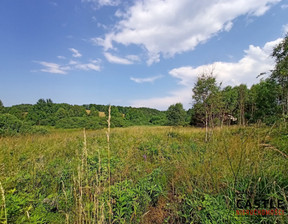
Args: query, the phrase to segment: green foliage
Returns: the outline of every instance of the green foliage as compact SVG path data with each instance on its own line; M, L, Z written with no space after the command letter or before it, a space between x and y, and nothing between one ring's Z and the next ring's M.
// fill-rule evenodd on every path
M185 124L185 120L186 112L183 108L183 105L180 103L176 103L175 105L171 105L168 109L166 114L168 122L168 125L176 126L180 126Z
M55 114L56 119L62 119L67 117L68 115L68 113L64 108L60 107Z
M206 127L215 125L214 124L215 115L220 113L220 109L222 105L221 102L221 95L219 94L220 86L218 86L216 82L216 78L211 74L207 75L208 74L202 74L202 75L198 77L197 81L193 89L192 88L193 94L192 98L195 102L196 107L195 108L195 115L198 121L198 122L202 122L205 126Z
M34 127L30 124L26 122L24 122L20 120L15 116L10 114L3 114L1 115L0 116L0 136L3 135L3 136L8 135L27 134L33 134L37 133L42 134L46 134L48 131L46 129L38 127Z
M56 128L62 128L66 129L77 128L96 129L102 128L104 127L103 123L105 123L105 119L97 117L71 117L69 118L65 118L61 119L56 122ZM103 121L102 123L101 125L101 121Z
M17 117L19 120L26 121L34 125L51 126L55 126L58 128L81 128L96 129L106 127L107 123L107 118L103 117L99 117L99 112L107 116L109 106L92 104L80 106L79 105L59 104L53 103L51 99L43 100L45 99L39 99L35 105L25 104L17 105L10 107L0 107L0 114L6 111L8 113ZM166 125L167 123L165 112L154 109L146 108L137 108L116 106L112 106L111 113L112 120L111 121L111 127L124 127L136 125ZM96 124L92 124L92 122L96 122Z
M285 120L286 115L283 112L283 96L282 92L283 88L275 79L271 77L265 80L261 80L260 83L254 85L249 89L243 84L233 87L228 86L223 89L217 86L215 77L202 75L203 76L198 77L198 80L193 89L194 94L192 98L196 101L190 112L191 122L189 123L193 125L210 127L219 126L225 124L229 125L237 122L238 124L243 125L254 123L261 121L266 124L270 125L281 119L281 117ZM281 113L281 107L282 109L282 116Z
M113 203L113 220L118 223L127 223L132 221L139 223L141 219L140 214L145 212L149 204L156 205L159 197L164 194L163 187L164 183L160 181L162 173L160 169L155 169L152 173L141 179L135 184L131 181L125 180L112 186L111 189L111 195Z
M221 95L223 102L222 102L221 115L228 114L237 117L236 115L237 115L238 98L238 94L237 87L232 88L231 86L227 86L221 91ZM225 123L231 124L232 123L230 119L229 121ZM222 118L222 123L224 123L224 121L223 116Z
M89 116L96 117L100 116L99 115L99 111L97 110L96 109L93 105L90 109L90 111Z
M162 112L155 109L145 108L133 108L129 107L124 110L122 110L123 112L125 122L127 126L140 125L165 125L167 122L166 115L165 117L165 112Z
M167 124L167 120L165 115L163 112L163 114L152 116L150 120L149 119L149 123L154 124L152 125L162 126Z
M111 117L111 125L112 129L114 127L124 127L128 126L126 121L125 121L123 117ZM106 124L104 124L104 127L106 127Z
M54 114L57 111L51 99L43 100L45 99L40 99L33 107L29 110L27 115L26 118L27 121L31 121L33 124L40 125L54 125L55 123L55 119Z
M20 132L20 128L22 127L23 123L23 122L18 119L14 116L9 114L2 114L4 115L0 115L0 134L5 135L3 134L11 135L16 134Z
M241 222L241 217L235 216L235 211L232 207L230 209L226 199L221 195L211 196L213 195L207 194L199 195L199 193L196 189L193 196L189 195L185 195L181 207L179 214L180 216L181 223L193 223L193 222L217 224L218 223L237 223Z
M216 83L216 79L214 76L210 75L202 74L202 75L198 77L197 81L193 89L193 91L194 95L192 97L195 101L197 103L208 104L210 99L209 98L214 94L219 91L219 88Z
M247 104L249 91L246 85L244 84L240 84L239 86L235 87L238 93L238 103L237 107L238 121L239 121L238 124L243 125L247 124L246 123L246 106Z
M5 109L3 104L1 100L0 101L0 114L4 112L4 108Z
M274 49L272 55L275 59L276 63L271 75L271 79L275 80L281 87L281 91L280 92L281 96L279 100L282 108L282 114L287 116L288 112L288 34L286 34L286 35L282 42L277 45Z
M139 150L141 150L145 156L146 160L148 156L148 159L153 159L157 158L157 157L159 154L159 150L157 146L157 143L156 145L154 140L153 142L152 140L148 142L144 142L139 145Z
M7 113L8 113L18 118L18 119L23 120L25 116L23 111L18 107L16 106L11 106L13 107L9 108L6 109Z
M85 107L77 105L75 105L71 107L68 112L69 117L83 117L87 115L85 108Z
M272 124L279 119L279 115L281 112L281 108L278 104L279 94L279 85L274 81L269 79L265 81L262 81L258 84L252 86L250 92L254 92L254 109L252 114L251 112L252 118L253 116L254 121L261 120L265 123L270 124Z

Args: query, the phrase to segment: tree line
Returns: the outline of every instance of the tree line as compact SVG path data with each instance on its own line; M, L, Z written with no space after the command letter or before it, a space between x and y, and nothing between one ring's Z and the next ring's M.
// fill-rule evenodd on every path
M85 105L72 105L64 103L59 104L55 103L50 99L39 99L36 104L26 104L16 105L9 107L4 107L1 101L0 113L4 116L8 114L14 116L14 120L16 119L32 124L30 125L45 126L52 126L58 128L76 128L99 129L107 126L108 105L102 105L93 104ZM166 112L148 108L139 108L116 106L111 106L111 127L124 127L136 125L167 125Z

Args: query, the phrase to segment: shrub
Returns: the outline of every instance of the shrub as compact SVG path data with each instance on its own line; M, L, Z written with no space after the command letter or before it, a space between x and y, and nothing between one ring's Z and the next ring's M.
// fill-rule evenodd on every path
M20 120L15 116L10 114L2 114L4 115L0 115L0 135L4 136L8 136L20 134L36 134L34 133L44 134L48 133L48 130L42 127L39 127L33 126L29 123L28 122L24 122Z
M61 119L56 122L56 128L62 128L66 129L77 128L96 129L98 129L102 128L102 126L100 122L102 120L96 117L72 117L70 118L65 118Z

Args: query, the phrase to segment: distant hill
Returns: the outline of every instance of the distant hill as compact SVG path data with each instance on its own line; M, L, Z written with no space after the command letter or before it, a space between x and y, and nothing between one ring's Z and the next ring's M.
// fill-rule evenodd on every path
M72 105L65 103L55 103L50 99L45 100L41 99L35 104L26 104L14 105L10 107L5 107L1 112L16 116L20 120L29 122L34 125L53 126L60 128L89 128L93 129L106 127L106 123L109 105L90 104L78 105ZM167 123L166 112L144 107L140 108L117 106L111 106L111 127L123 127L137 125L166 125Z

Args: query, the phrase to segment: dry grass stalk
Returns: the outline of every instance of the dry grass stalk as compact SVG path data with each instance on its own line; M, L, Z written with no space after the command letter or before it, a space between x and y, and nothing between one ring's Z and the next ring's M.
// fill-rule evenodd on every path
M86 131L84 127L83 134L84 138L83 143L82 160L82 168L81 173L82 171L82 177L84 177L85 185L88 185L87 175L85 175L87 172L87 159L88 155L87 148L87 142Z
M79 164L78 169L78 187L79 191L78 208L79 215L78 220L79 223L81 223L85 222L87 214L86 215L84 207L83 194L86 192L83 192L83 185L84 183L86 187L88 187L87 170L87 155L88 157L87 148L87 140L86 131L84 127L83 132L83 146L81 160L81 168Z
M263 148L271 149L281 154L284 158L288 159L288 155L278 149L274 147L269 144L262 144L259 146L265 147Z
M100 150L98 146L98 161L99 165L98 170L98 175L96 172L96 182L98 189L95 194L95 196L97 199L95 200L96 204L96 210L97 212L96 219L98 222L99 218L100 210L98 194L100 194L101 190L101 180L100 182L99 178L101 174L101 159ZM100 223L102 223L101 221Z
M61 181L62 185L62 189L64 194L66 207L65 210L65 216L66 218L65 221L66 219L65 223L69 224L69 214L67 213L68 201L67 192L66 194L65 186L63 181Z
M108 114L108 118L107 122L108 124L108 128L106 133L107 139L107 146L108 162L108 187L109 195L108 199L109 213L109 223L111 223L112 210L110 201L111 193L111 178L110 161L110 133L111 117L111 105L109 105Z
M82 214L83 208L82 204L83 198L82 185L81 170L79 165L78 168L78 187L79 191L78 206L78 223L82 223Z
M5 199L5 192L1 182L0 183L0 188L2 199L3 206L4 212L4 220L3 224L7 224L8 223L7 218L6 204Z

